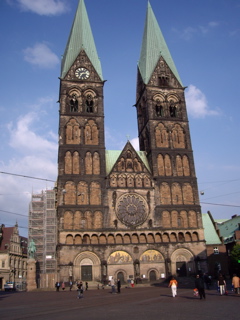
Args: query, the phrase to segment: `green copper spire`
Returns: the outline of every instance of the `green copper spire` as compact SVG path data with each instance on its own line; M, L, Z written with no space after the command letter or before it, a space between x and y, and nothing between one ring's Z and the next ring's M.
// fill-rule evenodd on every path
M148 5L145 23L144 33L143 38L140 59L138 65L141 75L145 84L149 82L151 76L158 62L160 57L162 56L177 79L180 83L182 85L181 81L173 60L167 46L155 16L152 9L150 4L148 0Z
M93 65L101 80L103 80L102 73L101 64L97 52L88 17L85 5L84 0L80 0L78 6L72 27L63 58L62 61L61 78L64 78L68 71L71 67L81 50L84 49L88 57Z

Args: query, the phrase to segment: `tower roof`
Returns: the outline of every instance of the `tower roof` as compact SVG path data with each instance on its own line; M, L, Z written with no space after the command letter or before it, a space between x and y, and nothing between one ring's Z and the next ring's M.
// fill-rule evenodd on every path
M138 65L142 78L146 85L149 81L151 76L158 62L160 57L162 56L177 79L181 84L182 84L177 70L168 48L161 31L157 21L150 4L148 0L148 4L146 17L141 51L140 58Z
M79 54L81 50L85 51L93 66L101 79L103 80L100 60L99 60L92 32L85 5L84 0L79 0L78 8L77 9L71 30L65 50L62 62L61 74L61 78L64 78L70 68Z

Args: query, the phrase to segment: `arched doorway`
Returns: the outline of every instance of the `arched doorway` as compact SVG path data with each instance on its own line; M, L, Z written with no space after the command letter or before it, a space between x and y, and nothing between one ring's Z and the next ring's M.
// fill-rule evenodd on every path
M154 270L151 270L149 274L149 280L152 281L156 281L157 280L156 273Z
M87 251L86 251L76 255L78 256L74 259L73 266L73 277L74 281L80 280L85 281L101 281L101 267L100 260L95 253Z
M119 279L121 283L121 284L125 283L124 276L123 272L118 272L117 275L117 279Z

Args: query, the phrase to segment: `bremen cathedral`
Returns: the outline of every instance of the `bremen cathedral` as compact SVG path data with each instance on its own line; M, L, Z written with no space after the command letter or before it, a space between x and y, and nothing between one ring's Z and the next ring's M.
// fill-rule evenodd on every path
M197 183L184 92L185 88L182 83L151 6L148 1L144 31L136 75L136 119L138 126L139 152L128 141L122 150L106 150L104 134L104 80L84 0L80 0L62 60L60 80L59 139L58 162L57 199L58 237L57 243L58 277L59 281L90 281L106 283L112 277L123 281L157 281L173 275L180 276L188 276L199 271L206 272L206 250Z

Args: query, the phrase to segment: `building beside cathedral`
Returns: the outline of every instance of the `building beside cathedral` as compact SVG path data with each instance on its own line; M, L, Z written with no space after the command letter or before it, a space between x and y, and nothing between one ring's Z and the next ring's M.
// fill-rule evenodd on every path
M148 3L140 57L137 70L136 116L140 146L140 151L136 151L128 140L123 150L106 150L104 134L104 104L103 97L104 79L84 1L80 0L63 57L60 79L59 142L58 165L57 200L58 237L57 243L58 281L78 280L104 282L111 277L118 278L125 282L129 279L146 279L146 281L155 281L170 275L187 276L200 271L207 272L206 249L195 169L183 85L149 2Z

